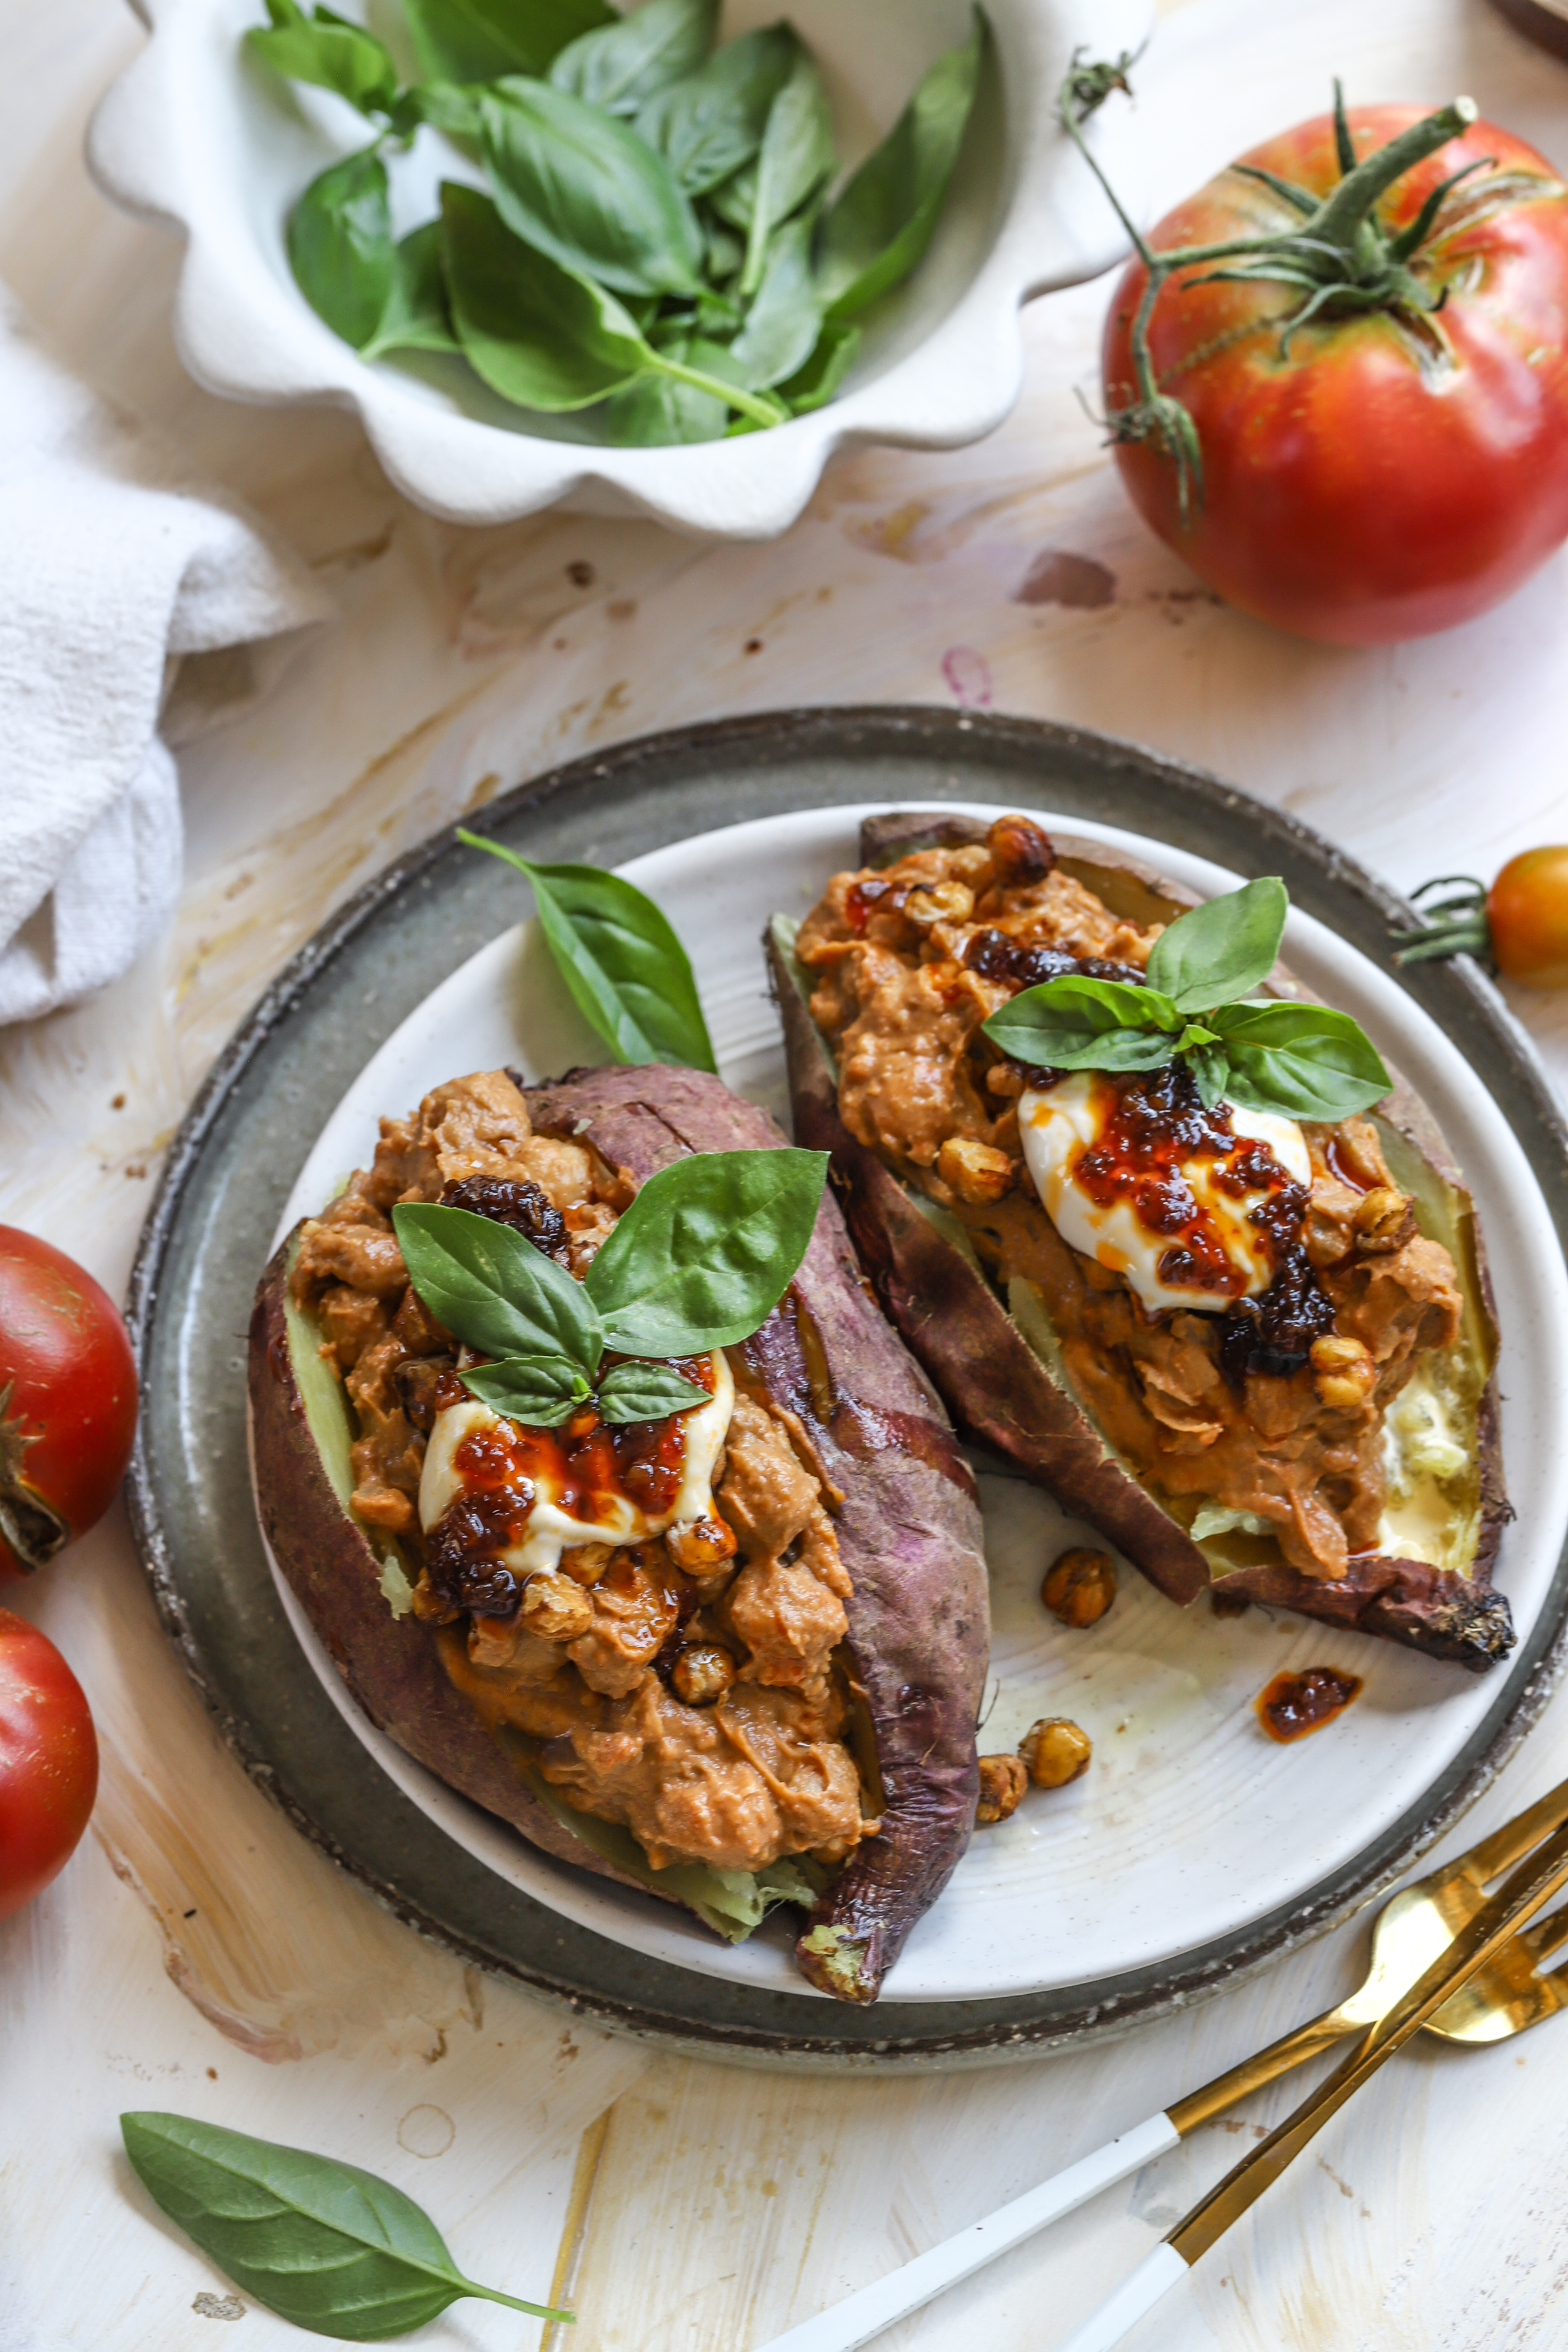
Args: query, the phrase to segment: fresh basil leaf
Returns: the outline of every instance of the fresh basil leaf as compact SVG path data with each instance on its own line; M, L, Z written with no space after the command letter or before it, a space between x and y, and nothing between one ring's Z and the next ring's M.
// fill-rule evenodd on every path
M719 48L703 68L660 90L636 116L636 131L665 159L689 196L700 195L727 179L759 152L772 103L793 68L800 46L789 26L778 24L741 37Z
M270 27L251 27L245 36L245 47L285 78L329 89L363 112L390 112L398 96L398 78L394 60L383 43L363 28L347 23L329 10L318 7L313 23L292 0L266 0Z
M312 308L331 330L358 350L373 341L387 306L395 270L385 167L374 146L349 156L326 169L306 187L294 207L288 223L287 247L295 279Z
M784 224L776 233L770 246L766 273L742 331L730 347L730 357L746 382L756 387L774 386L796 373L815 351L822 323L822 303L816 286L811 259L812 222L803 217Z
M473 2296L547 2319L573 2317L469 2282L457 2270L443 2238L421 2208L394 2185L354 2166L189 2118L159 2112L132 2112L120 2116L129 2162L153 2200L245 2293L295 2325L342 2340L366 2342L403 2334L435 2318L459 2298Z
M984 1034L1005 1053L1026 1064L1068 1069L1139 1070L1163 1066L1172 1056L1182 1019L1166 995L1143 986L1069 974L1024 991L997 1010L983 1025Z
M924 77L891 132L858 169L824 213L817 257L819 279L832 317L853 318L909 275L930 245L960 150L977 89L986 35L984 19L977 7L968 40L941 57Z
M743 264L745 248L742 240L722 226L709 226L707 234L705 266L707 275L711 281L721 285L735 277Z
M563 1359L591 1378L605 1344L598 1317L582 1284L514 1229L471 1212L439 1203L400 1202L391 1215L412 1285L430 1314L465 1345L492 1359Z
M1204 1108L1213 1110L1225 1097L1228 1066L1223 1046L1205 1045L1189 1051L1185 1056L1186 1066L1194 1077Z
M474 146L480 136L480 91L454 83L438 80L424 83L406 94L409 104L422 120L449 138Z
M499 211L513 233L562 266L622 293L696 293L701 289L702 238L692 207L667 165L628 125L546 82L509 77L486 92L480 102L482 152Z
M542 75L559 52L584 34L616 20L605 0L403 0L404 13L426 79L459 83L484 82L510 74Z
M685 1356L736 1343L754 1331L782 1297L809 1245L827 1168L826 1154L784 1148L688 1156L660 1170L644 1183L595 1255L584 1284L603 1321L606 1346L637 1356Z
M460 1368L458 1376L469 1393L499 1413L532 1427L554 1427L568 1419L592 1394L591 1386L578 1367L563 1358L506 1358L480 1366Z
M836 395L853 361L863 333L858 326L830 320L826 321L813 352L797 373L775 388L795 415L805 414L824 406Z
M650 372L641 375L606 403L603 417L605 439L616 446L679 446L722 438L728 414L727 404L717 394L698 389L666 373ZM700 364L700 358L710 348L687 332L659 339L659 348L676 360Z
M1277 959L1289 903L1285 886L1279 877L1265 877L1208 901L1178 918L1163 931L1152 950L1147 968L1149 983L1167 994L1182 1013L1204 1012L1246 995L1267 977Z
M644 0L630 15L579 37L556 55L548 73L551 84L611 113L633 115L660 89L701 67L713 47L720 0Z
M598 1409L604 1423L614 1425L658 1420L710 1402L708 1391L680 1376L666 1364L633 1360L613 1366L600 1381L597 1395Z
M826 91L814 61L803 50L772 104L752 173L752 198L741 291L751 296L762 286L771 237L831 176L837 161Z
M389 298L376 333L363 351L367 359L393 351L412 349L455 353L462 349L452 329L440 263L440 223L434 219L410 233L395 248L394 275Z
M1212 1011L1209 1025L1219 1034L1227 1065L1226 1096L1241 1106L1298 1119L1336 1121L1371 1107L1391 1091L1393 1082L1374 1046L1352 1018L1341 1011L1311 1004L1283 1002L1231 1004Z
M578 1008L620 1062L633 1066L668 1061L711 1072L717 1067L689 959L668 920L645 894L622 877L590 866L533 865L499 843L459 828L457 838L512 866L532 884L546 942ZM691 1352L660 1348L641 1353Z
M591 405L634 380L653 357L621 304L590 280L568 271L511 234L489 198L467 186L447 182L442 188L440 253L454 326L465 354L483 380L504 397L522 406L547 412L565 412Z

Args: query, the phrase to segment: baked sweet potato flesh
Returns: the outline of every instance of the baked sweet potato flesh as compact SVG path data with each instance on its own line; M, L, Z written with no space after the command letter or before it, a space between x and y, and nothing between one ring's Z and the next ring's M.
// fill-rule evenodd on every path
M1372 1127L1393 1182L1412 1199L1418 1234L1449 1253L1458 1329L1436 1367L1446 1411L1465 1433L1465 1461L1442 1484L1443 1525L1419 1547L1442 1560L1402 1554L1397 1542L1352 1550L1333 1575L1310 1574L1286 1557L1268 1525L1205 1508L1201 1491L1156 1491L1113 1444L1070 1372L1043 1288L1015 1280L999 1295L1000 1218L981 1204L953 1213L848 1127L841 1115L839 1070L809 1011L812 981L794 954L794 928L775 921L766 945L784 1024L797 1140L832 1152L836 1181L858 1251L890 1316L943 1395L957 1422L1100 1529L1172 1600L1185 1605L1205 1588L1377 1633L1479 1671L1505 1654L1514 1641L1507 1602L1489 1584L1508 1507L1502 1484L1495 1380L1496 1327L1474 1205L1428 1113L1404 1084L1377 1109ZM1144 867L1113 862L1100 845L1053 836L1056 871L1092 893L1112 922L1144 930L1186 911L1192 897ZM971 820L923 814L871 819L861 845L864 867L882 869L919 849L979 848L989 829ZM1005 1213L1047 1221L1031 1193L1025 1208L1015 1196ZM1138 950L1093 943L1077 950L1115 956ZM1282 967L1269 985L1298 993ZM1415 1381L1404 1406L1417 1410ZM1399 1512L1381 1523L1398 1531Z
M829 1507L846 1593L831 1673L840 1734L794 1752L805 1780L776 1793L786 1819L809 1813L817 1767L863 1790L851 1811L880 1813L880 1828L848 1853L785 1853L752 1870L661 1853L655 1868L637 1811L607 1820L576 1803L586 1764L616 1746L528 1737L485 1661L506 1649L505 1619L468 1620L430 1606L409 1494L408 1438L367 1339L391 1359L410 1312L375 1231L366 1246L360 1219L378 1213L345 1198L347 1240L384 1286L380 1299L340 1289L312 1316L310 1286L289 1279L301 1245L298 1231L274 1257L259 1285L251 1334L250 1379L257 1493L268 1542L354 1697L371 1719L430 1769L559 1859L685 1904L720 1934L742 1935L780 1897L813 1905L799 1962L809 1979L837 1998L870 2001L915 1921L941 1892L967 1843L976 1800L974 1727L989 1641L984 1561L973 1482L936 1396L861 1287L837 1205L825 1199L811 1248L780 1308L730 1360L739 1393L729 1458L735 1465L740 1431L762 1429L783 1461L778 1475ZM502 1076L461 1083L527 1111L520 1130L595 1157L624 1200L642 1179L689 1150L769 1148L784 1140L768 1117L701 1073L660 1068L584 1072L532 1090ZM709 1719L679 1706L667 1679L643 1672L640 1696L596 1706L610 1734L628 1707L653 1709L700 1749ZM795 1694L748 1687L754 1711L800 1709ZM389 1162L394 1185L418 1162L414 1150Z

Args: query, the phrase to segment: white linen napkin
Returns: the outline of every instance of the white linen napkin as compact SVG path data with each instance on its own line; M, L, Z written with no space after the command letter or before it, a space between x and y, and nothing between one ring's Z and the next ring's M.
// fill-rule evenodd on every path
M179 656L283 634L329 616L333 606L306 571L220 490L193 488L155 439L100 401L44 354L10 295L0 287L0 1024L26 1019L77 1001L121 975L168 919L180 886L182 835L175 763L157 732L159 712Z

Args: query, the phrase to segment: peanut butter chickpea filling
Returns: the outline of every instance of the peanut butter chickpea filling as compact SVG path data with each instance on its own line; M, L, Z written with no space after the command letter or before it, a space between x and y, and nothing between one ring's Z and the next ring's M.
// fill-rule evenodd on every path
M632 1185L580 1141L533 1134L522 1094L508 1073L489 1070L434 1088L411 1119L384 1119L374 1161L303 1233L289 1283L295 1302L316 1319L323 1358L342 1380L360 1431L352 1449L354 1514L395 1542L418 1575L411 1601L451 1676L495 1730L522 1734L543 1778L571 1807L628 1828L655 1868L688 1862L747 1872L802 1853L836 1865L876 1826L864 1817L860 1775L846 1737L849 1693L842 1655L850 1585L816 1471L733 1349L734 1404L710 1483L715 1513L635 1543L581 1543L562 1552L557 1570L518 1576L507 1565L508 1525L506 1474L506 1428L467 1440L473 1479L433 1528L421 1528L417 1497L435 1416L462 1395L453 1342L410 1288L389 1213L398 1202L443 1201L506 1221L579 1276L632 1196ZM536 1433L582 1477L613 1475L628 1496L658 1496L669 1487L679 1421L603 1430L591 1406L558 1431Z
M1033 1078L983 1034L981 1024L1019 991L1075 970L1117 981L1141 978L1160 929L1119 919L1086 884L1060 867L1049 840L1026 816L999 818L984 842L918 850L885 867L838 874L799 931L795 951L812 983L811 1014L838 1056L838 1110L849 1133L961 1224L1005 1297L1013 1283L1031 1284L1046 1306L1073 1390L1110 1445L1187 1523L1204 1507L1268 1528L1288 1562L1316 1579L1340 1579L1352 1558L1377 1550L1386 1498L1385 1418L1424 1360L1450 1347L1460 1330L1463 1297L1448 1250L1418 1232L1412 1202L1394 1181L1372 1118L1303 1128L1312 1183L1280 1191L1276 1278L1268 1293L1221 1313L1148 1309L1124 1275L1068 1245L1041 1206L1020 1141L1017 1104ZM1177 1115L1181 1076L1134 1079L1145 1116Z

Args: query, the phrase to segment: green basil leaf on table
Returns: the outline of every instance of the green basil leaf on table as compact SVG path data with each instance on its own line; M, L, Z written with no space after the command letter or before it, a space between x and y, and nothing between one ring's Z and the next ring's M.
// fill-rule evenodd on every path
M1213 1010L1206 1024L1218 1034L1227 1065L1226 1097L1241 1106L1298 1119L1336 1121L1371 1107L1391 1091L1393 1082L1374 1047L1352 1016L1332 1008L1278 1000L1272 1003L1231 1004Z
M1066 1069L1142 1070L1163 1066L1173 1055L1182 1019L1168 996L1147 987L1070 974L1023 991L990 1016L983 1025L985 1035L1013 1057L1026 1064Z
M667 1364L633 1360L613 1366L599 1382L596 1402L603 1422L611 1425L654 1421L710 1402L708 1391L680 1376Z
M459 828L457 838L512 866L532 884L545 940L577 1006L619 1062L632 1066L670 1061L713 1073L717 1067L689 959L668 920L647 896L624 878L589 866L534 865L498 843Z
M543 75L562 49L586 32L615 21L615 12L602 0L403 0L404 14L426 80L458 83L484 82L510 74Z
M465 1345L493 1359L563 1360L591 1379L605 1346L599 1318L584 1286L514 1229L461 1208L438 1203L402 1202L392 1210L394 1225L413 1286L432 1316Z
M1147 969L1148 984L1165 992L1182 1013L1204 1012L1244 996L1266 979L1277 960L1289 903L1285 886L1279 877L1264 877L1205 903L1178 918L1161 935L1151 953Z
M319 7L311 22L294 0L266 0L270 26L252 26L245 36L245 47L285 78L329 89L362 111L389 112L398 95L398 74L389 51L372 34L336 16L331 11Z
M858 325L829 320L825 322L815 349L798 373L775 388L795 415L802 415L822 407L836 395L854 359L863 333Z
M484 1365L460 1368L459 1377L469 1394L499 1413L534 1427L553 1427L567 1420L592 1394L591 1385L578 1368L564 1358L505 1358Z
M441 267L439 220L432 220L409 234L395 247L394 274L388 299L375 335L363 349L366 359L400 349L457 353L462 349L452 329Z
M438 2231L419 2206L394 2185L352 2165L173 2114L134 2111L120 2117L130 2164L154 2201L245 2293L295 2325L340 2340L369 2342L405 2333L435 2318L458 2298L476 2297L542 2318L574 2317L470 2282L458 2272Z
M742 175L752 180L752 205L741 289L745 296L755 293L763 282L770 239L780 225L788 220L830 179L837 161L826 91L813 59L803 51L798 55L789 77L773 101L756 160Z
M941 57L925 75L893 130L856 172L824 213L817 251L818 274L830 313L840 320L854 317L906 278L923 256L934 231L973 109L985 42L985 20L977 8L968 40Z
M647 351L632 320L613 295L550 259L511 234L489 198L465 185L447 182L441 189L440 253L454 328L466 356L484 381L509 401L544 412L566 412L594 404L634 380L647 362Z
M557 54L548 71L551 84L611 113L633 115L661 89L700 68L712 50L720 0L646 0L626 16L580 37Z
M783 1296L810 1243L827 1170L827 1155L789 1148L693 1155L668 1165L646 1181L590 1264L584 1286L600 1316L608 1347L637 1356L681 1356L736 1343L754 1331Z
M822 325L822 305L813 273L811 257L812 222L804 218L785 223L776 233L770 247L766 272L742 328L730 347L730 356L746 382L756 387L772 387L797 373L815 350Z
M590 277L619 293L697 293L701 287L702 237L691 205L666 163L628 125L546 82L508 77L485 93L480 102L482 152L498 209L512 232L564 268Z
M789 76L800 49L797 38L787 26L779 25L744 35L719 48L702 68L658 93L636 116L636 130L664 158L688 195L698 196L729 178L758 152L774 98Z
M373 146L347 157L325 170L305 188L289 215L286 246L296 281L315 311L333 331L358 350L373 341L386 309L395 270L385 167Z

